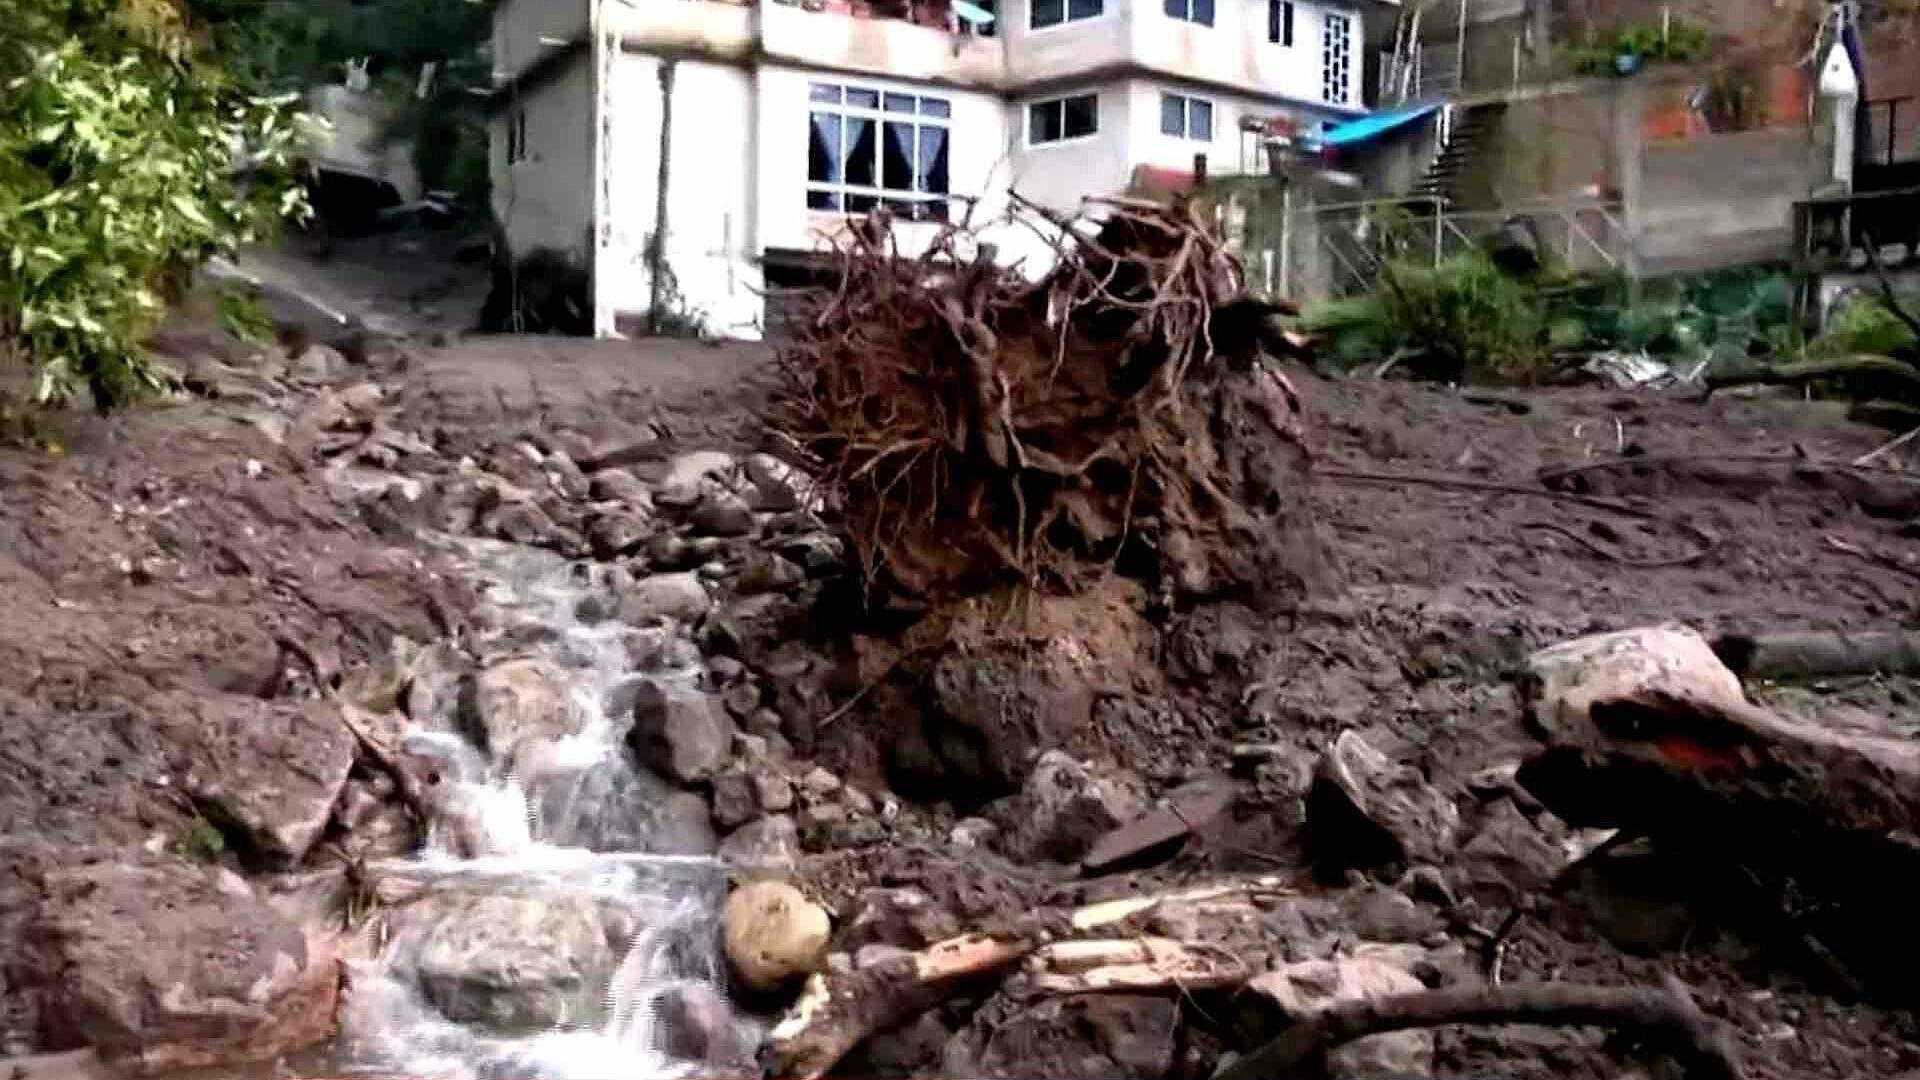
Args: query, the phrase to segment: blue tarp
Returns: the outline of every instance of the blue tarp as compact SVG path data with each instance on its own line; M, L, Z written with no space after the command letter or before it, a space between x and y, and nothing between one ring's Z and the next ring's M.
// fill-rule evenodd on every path
M951 0L951 6L959 17L977 26L984 26L991 25L995 20L994 13L964 0Z
M1442 105L1438 102L1407 107L1397 110L1377 113L1341 124L1322 133L1319 140L1324 146L1338 148L1355 146L1416 121L1438 110Z

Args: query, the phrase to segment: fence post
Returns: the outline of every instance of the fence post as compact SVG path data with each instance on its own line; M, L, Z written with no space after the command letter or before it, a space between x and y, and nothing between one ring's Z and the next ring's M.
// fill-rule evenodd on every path
M1291 297L1291 260L1292 246L1294 241L1292 215L1291 184L1283 181L1281 188L1281 220L1279 262L1279 296Z
M1433 199L1434 228L1433 233L1433 265L1437 270L1442 260L1442 251L1444 240L1444 222L1445 207L1444 200L1436 195Z

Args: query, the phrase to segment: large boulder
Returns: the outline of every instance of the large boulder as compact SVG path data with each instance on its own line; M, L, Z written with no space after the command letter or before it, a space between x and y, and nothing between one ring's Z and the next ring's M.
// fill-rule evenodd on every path
M831 929L828 913L788 883L769 880L747 884L730 893L723 912L725 953L734 972L743 984L756 991L771 991L800 976L816 971L824 962Z
M1292 963L1253 978L1240 998L1244 1024L1257 1040L1273 1037L1289 1024L1300 1022L1335 1004L1358 999L1369 1000L1426 989L1425 984L1392 961L1393 951L1363 945L1355 956ZM1427 1030L1412 1030L1372 1036L1347 1043L1327 1055L1328 1080L1377 1080L1382 1077L1417 1078L1431 1073L1435 1044L1434 1034Z
M730 866L754 871L771 872L790 871L797 863L801 852L799 830L793 818L786 814L771 814L747 823L728 835L718 846L718 857Z
M705 587L695 573L689 572L655 574L639 579L623 589L619 598L619 614L622 621L631 625L642 625L664 619L687 624L695 623L705 616L712 606L712 601Z
M1308 838L1317 862L1329 869L1371 869L1388 866L1438 862L1451 852L1460 814L1452 801L1427 783L1416 769L1393 761L1351 729L1341 734L1322 760L1307 798Z
M649 678L642 681L635 691L634 723L628 738L643 762L682 784L710 780L727 761L736 727L714 698L697 688L681 681Z
M169 693L149 701L149 714L175 747L180 788L211 811L252 855L272 862L293 863L303 858L324 830L357 753L357 743L331 702L269 701L233 694Z
M1669 624L1576 638L1541 650L1528 659L1527 687L1531 704L1530 719L1547 738L1576 729L1587 721L1590 708L1597 701L1646 698L1650 696L1735 707L1746 704L1739 678L1725 666L1703 637L1688 628Z
M597 1020L604 1006L605 985L617 961L601 910L584 895L553 894L545 895L453 890L434 893L399 910L392 918L393 949L427 1000L448 1019L480 1025L495 1033L523 1032L561 1025L587 1025Z
M653 499L656 504L669 507L686 508L693 506L703 494L718 488L718 480L732 473L735 468L735 459L730 455L720 451L707 450L682 454L670 462L664 475L653 491Z
M1043 753L1018 793L996 805L996 815L1004 829L1008 854L1018 859L1075 863L1107 832L1138 815L1146 808L1138 779L1116 769L1098 770L1057 749Z
M473 697L475 732L496 760L511 765L519 749L534 740L549 741L577 733L586 719L572 707L566 672L550 661L538 658L514 658L491 665L475 677Z
M108 855L45 872L29 939L36 947L13 959L29 984L44 982L42 1025L53 1046L94 1045L108 1062L139 1072L270 1060L328 1038L332 1031L339 984L339 960L335 942L310 935L277 913L238 878L220 868L157 856L127 861Z
M1172 997L1111 994L1090 994L1041 1000L999 1023L976 1056L972 1041L963 1036L948 1044L944 1071L946 1075L1021 1080L1043 1076L1051 1080L1163 1080L1172 1075L1181 1034L1178 1005Z

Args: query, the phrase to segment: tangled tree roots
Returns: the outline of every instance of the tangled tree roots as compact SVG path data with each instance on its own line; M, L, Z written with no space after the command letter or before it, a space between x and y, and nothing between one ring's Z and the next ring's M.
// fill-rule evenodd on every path
M994 262L995 249L967 224L947 227L921 258L900 256L884 215L861 223L839 253L840 281L796 319L796 342L782 354L790 379L782 420L786 432L814 461L829 500L844 516L869 581L925 600L977 591L1010 578L1050 591L1071 592L1114 569L1187 597L1236 591L1257 597L1293 592L1318 564L1303 506L1308 463L1300 399L1272 360L1297 348L1271 317L1287 309L1248 297L1239 266L1189 208L1107 199L1102 220L1068 219L1018 200L1010 222L1046 237L1058 253L1057 265L1037 284Z

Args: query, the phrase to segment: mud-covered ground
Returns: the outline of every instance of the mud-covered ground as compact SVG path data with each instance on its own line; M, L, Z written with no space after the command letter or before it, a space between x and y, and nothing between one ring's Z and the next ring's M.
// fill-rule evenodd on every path
M1920 487L1896 472L1861 484L1811 466L1853 459L1886 439L1828 405L1774 393L1715 397L1593 389L1476 396L1400 383L1337 383L1295 374L1310 409L1319 475L1309 501L1325 571L1266 615L1245 602L1117 615L1092 602L1059 635L1129 635L1087 725L1062 734L1060 747L1110 767L1146 801L1195 779L1234 777L1232 807L1174 855L1104 880L954 826L971 817L1017 836L1015 784L975 784L927 749L938 694L911 660L850 642L846 607L823 607L814 628L835 672L809 718L780 717L794 752L849 785L905 802L898 822L860 832L821 818L798 876L845 921L870 885L913 886L933 896L954 930L1226 870L1282 875L1326 907L1310 938L1416 943L1440 958L1431 979L1482 978L1492 966L1491 937L1517 906L1527 908L1498 956L1502 977L1626 984L1678 973L1710 1015L1729 1021L1753 1077L1881 1077L1920 1067L1920 1035L1909 1013L1862 1002L1775 900L1744 893L1736 874L1629 846L1547 893L1576 836L1512 783L1510 769L1532 747L1515 681L1533 649L1582 634L1677 620L1705 633L1913 628L1920 619ZM232 716L345 682L399 634L420 643L446 636L471 601L426 550L328 485L288 399L378 373L388 421L422 436L446 462L487 456L523 437L598 449L638 443L744 453L770 447L755 417L773 380L765 348L498 338L386 347L364 369L252 371L235 344L191 327L169 340L183 370L219 349L235 361L201 380L216 397L113 419L62 419L58 454L25 446L0 451L0 807L12 865L0 868L0 949L17 938L44 869L78 850L204 855L206 812L233 792L196 793L181 777L263 758L305 776L295 747L231 741ZM1369 884L1327 879L1301 844L1303 774L1334 737L1349 729L1420 774L1460 810L1459 846L1437 872ZM1649 1063L1595 1029L1443 1029L1433 1075L1513 1078L1651 1076ZM1006 1017L1004 1003L965 997L854 1065L925 1072ZM1748 692L1802 714L1857 708L1907 724L1920 719L1920 694L1910 679L1874 677ZM982 1060L1047 1076L1049 1033L1072 1019L1026 1014ZM1189 999L1176 1076L1205 1076L1228 1041L1203 999ZM8 992L5 1054L71 1047L87 1033L49 1042L26 995ZM1641 513L1490 489L1627 455L1644 463L1548 477L1560 490L1622 501ZM278 869L264 850L220 856L243 874ZM1100 1023L1149 1026L1165 1018L1143 1006ZM1248 743L1268 748L1255 766L1232 750Z

